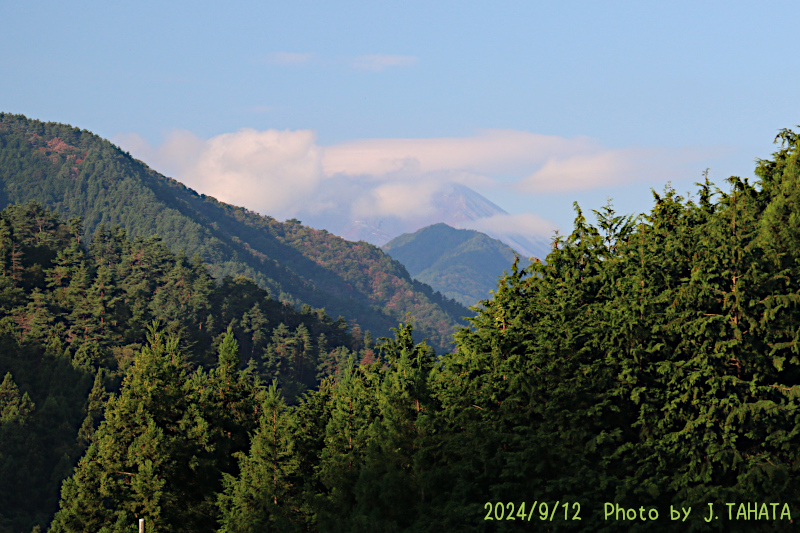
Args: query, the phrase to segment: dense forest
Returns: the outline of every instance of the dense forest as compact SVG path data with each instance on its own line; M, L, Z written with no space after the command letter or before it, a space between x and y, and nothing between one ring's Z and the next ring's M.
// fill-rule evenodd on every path
M466 328L456 333L454 351L440 355L413 337L413 325L399 325L390 336L373 342L311 307L298 310L270 299L256 284L239 277L215 283L199 259L172 254L158 239L128 239L121 228L101 228L84 250L80 219L62 222L36 204L11 207L0 215L1 352L0 421L0 531L134 531L140 517L150 532L375 531L795 531L800 491L800 137L787 129L773 158L759 161L754 181L731 177L723 191L704 180L693 199L668 188L655 194L652 210L638 217L617 215L610 205L595 213L597 222L591 225L578 208L573 232L555 240L546 262L511 266Z
M217 352L227 335L236 338L251 384L279 379L285 400L293 403L304 391L315 389L324 377L341 373L350 360L372 362L372 339L357 328L351 329L343 318L334 321L321 310L305 306L300 310L272 299L250 279L225 277L217 283L198 259L172 254L159 238L128 240L123 229L99 227L88 248L82 244L82 221L76 217L65 223L36 203L6 208L0 215L0 371L4 377L0 389L0 531L30 531L31 521L45 525L57 507L59 486L91 442L102 416L108 391L115 390L148 342L148 335L167 336L175 341L187 371L202 374L202 369L217 366Z
M341 316L378 336L388 335L391 328L409 317L415 321L418 341L424 336L438 351L452 350L452 334L470 312L460 304L441 295L422 283L412 280L405 268L375 247L365 242L349 242L325 231L310 228L293 219L283 222L202 195L173 179L165 177L97 135L66 125L29 119L21 115L0 113L0 207L34 201L68 219L79 215L83 220L84 239L90 240L102 223L106 227L121 226L130 238L160 236L171 251L199 257L214 278L246 276L277 300L290 303L299 309L304 305L325 309L330 316Z

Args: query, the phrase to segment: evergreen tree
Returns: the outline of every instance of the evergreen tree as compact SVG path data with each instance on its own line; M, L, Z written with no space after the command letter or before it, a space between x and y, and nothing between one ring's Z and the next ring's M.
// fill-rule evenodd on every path
M208 431L213 445L213 453L214 469L208 471L211 476L206 483L214 488L215 493L221 490L221 473L237 473L238 465L234 456L238 453L247 450L250 444L250 434L256 429L259 409L258 390L254 384L254 377L246 370L240 372L241 361L238 344L234 336L232 328L228 328L218 348L218 362L216 368L208 373L198 372L193 377L194 387L198 394L198 403L209 423Z
M27 393L21 395L17 386L14 382L10 372L5 375L0 387L0 427L14 424L23 425L27 423L29 418L35 407Z
M94 382L87 401L86 409L87 413L78 434L78 438L81 443L87 446L93 442L95 433L102 419L106 403L110 395L106 391L103 382L103 371L99 369L95 375Z
M217 394L204 394L210 382L204 374L196 374L194 379L188 379L174 338L164 339L164 335L152 325L149 336L149 345L143 348L125 379L120 395L108 402L104 420L95 434L94 440L73 475L63 484L61 509L52 523L51 531L125 531L140 518L160 531L215 531L215 494L219 487L231 446L218 455L222 441L241 439L241 435L220 435L209 421L227 406L205 403ZM224 365L220 375L225 384L229 365ZM234 354L227 352L222 357L224 363L229 363Z
M261 405L261 417L258 430L255 434L248 454L239 453L239 477L225 475L224 491L219 498L221 532L232 533L279 531L283 532L300 531L301 520L297 515L297 503L294 498L295 491L291 484L291 479L297 468L291 425L291 417L276 384L275 380L267 390Z
M420 482L420 467L424 468L418 457L425 432L423 418L431 414L431 400L428 388L428 379L433 366L433 351L425 343L415 344L412 337L413 327L409 324L395 329L395 339L382 338L378 348L386 365L374 403L378 414L371 424L365 459L354 491L357 502L353 512L356 529L362 531L403 531L411 527L418 518L419 508L424 502L424 488Z
M357 503L356 488L368 446L370 426L377 414L375 402L376 390L380 385L379 376L363 367L356 367L351 355L339 376L330 398L330 414L327 420L324 444L319 463L319 479L326 490L316 499L317 527L324 532L350 532L357 523L354 513Z

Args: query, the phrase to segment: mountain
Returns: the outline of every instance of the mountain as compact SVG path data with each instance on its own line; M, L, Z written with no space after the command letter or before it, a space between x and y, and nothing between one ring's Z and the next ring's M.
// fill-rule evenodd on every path
M90 237L101 227L120 225L130 238L158 235L172 251L183 250L189 258L196 254L216 278L244 276L253 280L274 298L298 307L304 304L323 309L331 316L341 315L377 336L388 335L390 328L409 317L416 321L416 331L439 351L450 349L453 332L470 311L411 278L405 268L376 247L364 242L349 242L324 230L314 230L293 219L284 223L199 193L170 178L164 176L97 135L67 125L43 122L0 112L0 207L34 201L58 212L62 218L82 217L86 237Z
M446 296L467 305L472 305L490 296L489 292L497 287L498 280L504 271L509 271L515 257L515 251L504 243L477 231L453 228L443 223L439 223L424 228L412 234L404 234L392 240L382 247L383 251L402 263L416 280L426 283ZM521 266L527 266L528 261L522 261Z
M434 199L434 204L440 212L448 214L447 218L441 222L457 228L468 228L471 222L497 215L507 215L507 212L483 196L468 187L454 183L442 190ZM550 251L550 238L531 239L523 235L503 233L486 230L485 232L495 239L503 242L515 250L524 257L528 258L535 257L543 260Z
M507 212L480 194L466 186L455 183L449 183L434 193L431 203L434 209L429 215L413 219L388 216L378 216L350 219L340 213L334 218L309 215L303 215L318 227L325 227L337 234L354 241L361 240L380 246L405 233L412 233L420 229L434 224L443 223L455 228L467 228L476 221L499 215L508 215ZM547 238L534 239L521 235L489 231L485 231L492 237L504 242L516 250L524 257L537 257L544 260L550 250L550 242Z

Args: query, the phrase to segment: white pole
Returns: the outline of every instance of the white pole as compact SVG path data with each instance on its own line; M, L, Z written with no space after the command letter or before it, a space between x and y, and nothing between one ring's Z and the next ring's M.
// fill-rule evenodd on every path
M139 533L144 533L144 520L145 519L141 518L139 520Z

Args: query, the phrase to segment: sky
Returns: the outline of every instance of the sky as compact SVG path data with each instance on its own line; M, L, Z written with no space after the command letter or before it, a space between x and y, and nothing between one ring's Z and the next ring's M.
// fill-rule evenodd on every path
M771 157L777 131L800 124L799 2L497 1L317 1L221 3L141 0L135 3L30 1L0 3L0 111L69 124L108 138L151 166L201 192L281 220L345 209L354 217L380 216L415 217L431 210L431 197L447 183L467 185L510 213L505 230L544 236L571 230L576 200L587 213L612 201L618 213L645 213L652 205L651 190L662 191L668 182L680 193L694 192L705 168L718 186L730 175L752 177L756 159Z

